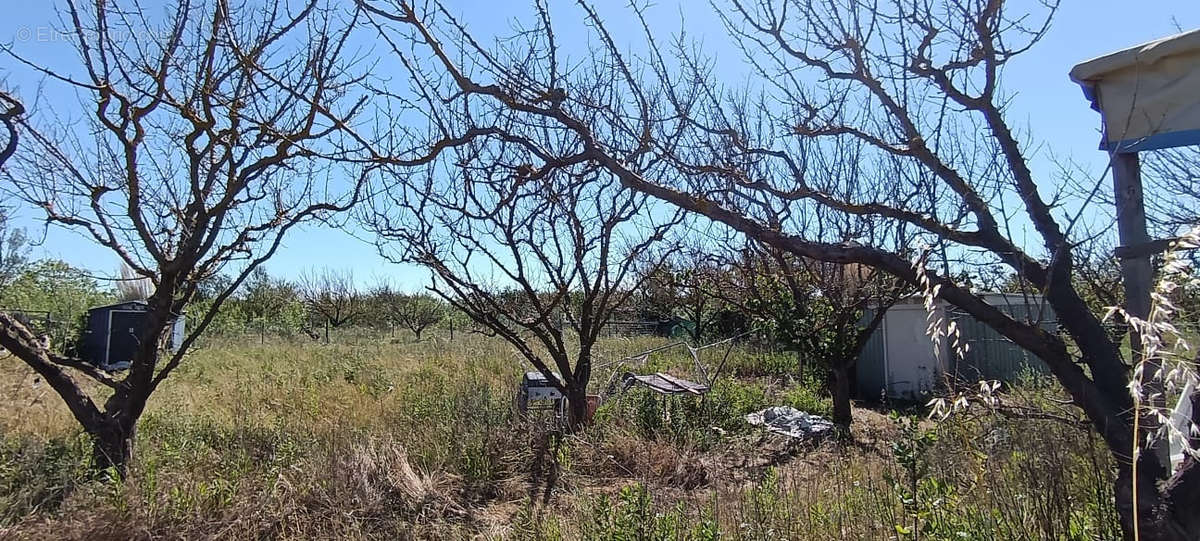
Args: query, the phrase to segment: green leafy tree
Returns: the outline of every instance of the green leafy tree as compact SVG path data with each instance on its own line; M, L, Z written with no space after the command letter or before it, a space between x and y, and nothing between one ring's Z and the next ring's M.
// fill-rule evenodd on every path
M644 321L663 321L674 317L677 304L677 295L671 279L672 270L667 262L655 261L654 264L648 264L639 268L638 272L642 277L642 286L633 292L629 307L632 316Z
M85 271L58 260L41 260L30 264L9 283L0 294L0 306L10 309L31 312L46 312L54 323L41 331L50 337L52 344L59 345L64 349L73 351L82 325L83 317L89 308L114 302L113 292L103 288Z
M740 264L743 274L741 290L747 312L756 316L758 326L801 357L802 364L813 363L827 370L829 388L833 398L832 419L844 434L849 434L852 418L851 385L857 360L870 337L883 321L884 314L907 290L894 278L880 271L862 265L830 263L806 259L759 245L752 245L743 253Z
M677 253L652 270L645 283L646 292L641 299L647 301L644 310L660 319L679 318L687 322L687 332L692 341L698 341L712 333L713 326L727 305L722 287L726 284L725 271L712 256L697 247Z
M398 326L410 330L418 341L422 340L422 335L425 330L437 324L447 317L447 307L445 303L428 295L403 293L387 284L382 284L372 289L367 300L369 318L391 329Z
M305 314L305 307L294 285L283 279L272 277L264 267L259 267L248 278L242 292L236 303L240 309L240 315L248 328L256 328L260 335L260 341L265 342L265 336L268 331L284 334L288 334L302 325Z

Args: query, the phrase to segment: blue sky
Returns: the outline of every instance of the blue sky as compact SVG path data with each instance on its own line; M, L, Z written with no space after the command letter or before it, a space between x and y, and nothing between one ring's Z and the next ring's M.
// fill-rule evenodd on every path
M1033 50L1010 63L1005 74L1005 87L1013 97L1009 112L1010 121L1031 135L1038 145L1033 166L1045 183L1053 178L1053 157L1072 159L1098 175L1104 170L1105 155L1097 150L1099 115L1090 109L1079 88L1066 75L1074 64L1095 56L1175 33L1177 25L1186 30L1200 27L1200 3L1195 0L1172 0L1133 2L1069 0L1064 2L1048 35ZM341 231L312 227L292 232L277 255L267 265L272 273L292 277L313 266L352 267L359 282L370 283L377 277L388 277L414 290L428 277L421 269L390 264L380 258L364 234L352 235ZM52 2L9 0L0 19L0 39L34 60L68 73L78 66L69 44L54 38L57 21ZM721 63L741 58L724 44L728 41L706 2L661 0L650 11L651 24L671 33L680 29L679 16L684 15L690 37L700 39ZM113 275L119 265L117 257L74 232L51 228L34 255L62 259L100 274ZM529 3L525 0L464 1L451 3L479 36L507 33L511 17L528 15ZM0 79L21 96L33 96L44 80L7 59L0 63ZM18 225L26 227L33 236L40 238L43 230L34 211L17 209ZM60 108L59 114L78 115L78 103L64 99L64 103L42 104ZM558 18L578 18L578 10L554 8ZM610 25L620 28L620 17L606 17Z

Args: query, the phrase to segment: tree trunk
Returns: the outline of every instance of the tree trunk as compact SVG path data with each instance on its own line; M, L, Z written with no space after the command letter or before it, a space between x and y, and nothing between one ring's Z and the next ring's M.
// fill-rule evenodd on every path
M831 419L843 436L851 435L852 408L850 394L850 375L847 363L842 363L831 368L833 406Z
M591 420L587 415L587 395L586 388L570 388L567 393L568 419L568 430L571 432L580 432Z
M1162 498L1164 505L1163 519L1169 522L1172 528L1181 533L1181 538L1192 539L1200 539L1200 513L1195 512L1200 508L1200 461L1189 457L1183 461L1173 477L1164 484Z
M126 427L120 421L112 420L103 426L88 430L93 439L93 468L97 471L102 471L111 468L123 479L127 476L129 464L133 461L134 446L136 434L136 421L130 426Z
M1155 476L1158 462L1152 453L1143 449L1137 480L1138 536L1134 535L1133 475L1131 466L1124 463L1120 464L1114 488L1115 501L1124 539L1144 541L1180 541L1200 539L1200 517L1195 512L1200 504L1200 471L1195 460L1185 461L1178 473L1160 487Z
M414 329L415 338L417 342L421 342L422 336L423 329L419 328L418 329Z

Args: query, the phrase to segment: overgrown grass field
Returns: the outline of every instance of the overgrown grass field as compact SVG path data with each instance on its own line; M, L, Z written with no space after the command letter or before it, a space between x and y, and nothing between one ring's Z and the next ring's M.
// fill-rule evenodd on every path
M960 415L939 423L924 420L915 406L900 409L915 416L898 415L884 404L857 408L851 441L794 442L745 424L745 413L783 403L820 414L830 407L815 377L801 377L793 355L734 347L716 388L704 398L661 399L636 390L610 396L585 434L561 435L546 418L516 416L513 399L523 366L505 343L479 335L437 336L417 344L353 331L322 345L304 338L212 337L156 393L139 428L134 468L125 482L88 473L90 446L56 396L15 358L2 359L6 399L0 411L0 538L35 539L1110 539L1119 536L1111 498L1110 464L1101 444L1085 429L1056 420L1011 419L992 414ZM664 371L696 379L691 357L679 347L650 357L645 366L617 366L615 370ZM660 338L610 338L601 342L600 364L666 343ZM1055 390L1031 381L1026 394L1050 401ZM711 371L726 353L714 347L700 358ZM595 375L592 388L601 392L614 366Z

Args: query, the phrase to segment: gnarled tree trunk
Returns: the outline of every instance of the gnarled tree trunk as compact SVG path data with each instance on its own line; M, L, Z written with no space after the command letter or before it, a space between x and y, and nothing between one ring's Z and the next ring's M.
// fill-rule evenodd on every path
M134 456L134 447L136 436L136 422L130 423L110 418L105 423L97 427L88 427L87 431L93 440L93 468L100 471L112 468L122 479L128 475L128 466L132 463Z
M1179 541L1200 539L1200 470L1195 459L1189 458L1182 463L1178 471L1162 484L1156 480L1167 477L1156 457L1144 450L1139 461L1137 476L1133 476L1133 469L1128 461L1120 463L1114 489L1114 496L1120 522L1125 539L1145 541ZM1136 537L1135 534L1134 491L1135 485L1137 490Z
M850 369L852 365L852 362L841 361L836 363L831 369L831 387L833 403L832 414L832 420L843 436L851 435L852 407L850 394L851 382Z

